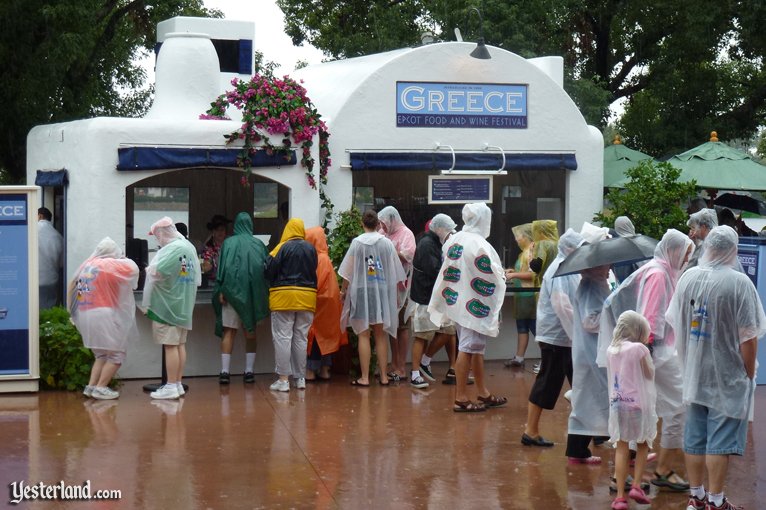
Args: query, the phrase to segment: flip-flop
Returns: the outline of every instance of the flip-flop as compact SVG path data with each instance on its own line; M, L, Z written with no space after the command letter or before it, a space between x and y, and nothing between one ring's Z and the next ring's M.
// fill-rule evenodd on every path
M358 380L352 380L350 383L351 386L359 387L363 388L367 388L371 385L369 383L367 384L360 383Z
M391 379L389 379L389 380L384 383L385 382L379 382L379 385L382 386L390 386L391 382Z

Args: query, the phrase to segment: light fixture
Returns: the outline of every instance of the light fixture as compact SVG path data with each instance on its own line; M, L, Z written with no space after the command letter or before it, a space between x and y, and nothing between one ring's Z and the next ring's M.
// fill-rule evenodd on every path
M475 12L479 16L480 26L479 24L480 32L480 36L478 40L476 48L470 53L471 57L479 59L490 59L492 58L485 44L484 34L483 29L483 18L481 12L478 8L470 8L469 11L469 20L470 18L470 12Z

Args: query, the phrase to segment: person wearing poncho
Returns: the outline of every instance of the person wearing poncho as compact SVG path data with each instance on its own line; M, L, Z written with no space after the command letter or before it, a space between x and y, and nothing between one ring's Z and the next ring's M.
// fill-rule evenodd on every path
M391 369L388 373L389 378L396 380L403 380L406 376L406 359L409 346L409 332L414 305L409 298L412 279L412 266L416 245L414 234L403 222L397 209L392 206L385 206L378 214L382 233L392 242L407 277L406 285L400 292L398 303L400 307L397 334L390 337L391 355Z
M486 239L490 235L491 211L485 203L471 203L464 206L462 213L464 225L460 232L450 237L443 245L444 260L428 308L432 322L439 326L454 322L459 342L456 369L456 394L453 412L473 412L503 405L507 402L507 398L494 396L485 385L483 361L487 340L499 334L499 316L505 296L505 273L498 255ZM470 400L467 395L468 369L473 369L479 403Z
M120 394L107 387L125 359L128 346L139 339L135 321L135 303L133 292L138 283L139 269L131 259L125 258L120 248L111 238L107 237L97 244L95 250L77 270L69 287L68 306L72 320L82 337L84 345L93 351L95 358L88 384L83 392L87 396L104 400L117 398Z
M185 393L181 382L186 360L186 352L185 345L188 331L192 329L192 321L197 289L201 282L201 274L195 247L178 232L171 218L164 217L151 226L150 235L155 235L160 248L147 268L142 305L152 323L153 336L156 342L163 345L167 377L167 383L149 395L155 399L177 399Z
M291 218L285 226L280 242L270 253L265 263L265 275L270 284L269 295L269 304L276 365L277 380L270 386L271 391L289 392L289 376L293 375L297 389L305 389L306 356L308 331L312 323L317 302L317 253L314 247L305 240L305 230L303 220L298 218Z
M681 389L682 385L680 360L676 354L675 335L665 318L665 314L679 279L694 249L693 242L684 234L672 228L665 233L655 249L654 257L625 280L605 301L601 318L597 364L606 367L606 350L610 343L617 319L625 310L635 310L648 320L651 328L649 343L653 352L652 356L655 367L655 384L657 392L656 407L658 416L662 418L661 433L654 484L674 491L684 491L688 489L688 483L671 469L672 457L680 454L683 443L684 410Z
M688 270L681 276L666 314L666 319L675 334L676 346L683 368L683 401L686 408L686 420L683 442L691 488L690 505L707 500L707 508L736 508L726 502L724 491L729 455L742 455L745 449L749 413L755 382L757 341L766 331L766 316L756 288L748 277L737 270L738 235L728 225L712 228L704 242L704 252L697 267ZM707 499L703 483L706 470L709 484Z
M533 281L534 287L540 287L542 283L542 279L547 269L556 257L558 252L558 235L557 222L554 220L537 220L532 222L532 238L534 245L532 257L530 261L530 268L535 274Z
M253 226L251 214L241 211L234 220L234 235L223 240L217 265L217 278L213 293L212 302L216 317L215 334L222 338L221 347L221 361L222 367L219 377L220 384L228 384L232 349L237 330L243 327L246 341L245 349L246 355L244 382L254 383L253 369L256 355L256 341L255 332L257 322L268 316L268 285L264 276L263 268L267 255L266 247L263 242L253 236Z
M380 368L380 384L385 386L390 383L385 369L388 352L388 336L396 335L398 324L398 311L400 307L397 301L400 289L404 288L406 276L400 260L392 242L376 231L379 223L377 213L373 210L366 210L362 217L362 225L364 232L353 240L339 268L339 274L343 279L341 290L343 304L341 327L345 330L349 325L357 335L361 373L358 379L353 380L351 384L360 387L369 387L369 368L371 355L370 330L374 333L378 361Z
M528 346L529 333L535 334L536 326L535 320L536 310L536 292L514 292L513 297L513 311L516 322L518 342L516 355L505 362L505 366L514 367L523 367L525 353ZM532 227L531 223L511 227L514 237L520 249L519 255L513 268L506 270L506 279L510 281L513 287L533 287L536 274L530 269L529 264L533 257L534 249Z
M340 346L348 343L346 331L340 329L340 322L342 305L337 277L328 253L328 246L324 228L317 226L306 230L306 240L313 245L317 253L317 303L313 321L308 333L307 360L306 380L329 380L333 353L337 352Z
M555 444L539 434L539 423L543 409L552 410L559 397L565 378L572 381L572 360L571 356L573 329L573 301L580 279L579 273L554 278L553 276L561 263L583 242L583 236L569 228L558 241L558 254L546 271L544 275L538 300L536 316L537 332L535 339L540 346L541 356L540 370L530 391L528 406L528 416L521 442L525 446L551 447Z

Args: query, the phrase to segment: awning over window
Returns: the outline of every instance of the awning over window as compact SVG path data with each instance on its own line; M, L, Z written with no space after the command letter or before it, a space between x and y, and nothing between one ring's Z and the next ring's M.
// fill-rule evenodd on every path
M62 187L68 185L68 177L66 168L61 170L49 171L38 170L36 173L35 185L43 187Z
M119 161L117 171L181 169L203 167L237 167L237 159L241 151L236 148L224 149L163 147L126 147L118 149ZM295 151L290 150L288 154L275 153L270 155L263 150L258 150L252 157L252 167L273 167L295 165L297 161Z
M447 152L431 153L403 153L351 152L351 171L376 170L449 170L453 164L453 155ZM574 153L505 153L506 162L503 169L510 171L535 170L577 170L577 162ZM492 153L480 152L478 153L455 153L455 169L464 170L500 170L502 165L502 155L498 152Z

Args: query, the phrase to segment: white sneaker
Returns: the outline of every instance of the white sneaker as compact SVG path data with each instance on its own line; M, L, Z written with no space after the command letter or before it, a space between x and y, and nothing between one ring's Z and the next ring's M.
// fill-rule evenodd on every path
M85 397L91 398L93 390L95 387L90 385L86 385L82 393Z
M185 391L183 387L183 384L180 383L176 385L177 390L179 394L179 396L184 396L186 392Z
M168 399L179 399L180 395L175 385L169 385L167 384L162 386L155 391L149 394L152 399L170 400Z
M429 383L425 381L423 377L417 376L419 377L414 378L410 378L410 385L415 388L419 389L423 389L429 387Z
M541 363L536 363L533 367L532 371L533 371L534 374L538 374L540 371Z
M100 400L111 400L115 399L119 397L119 393L107 387L95 387L92 389L91 396L92 398Z
M290 388L289 381L287 380L278 379L270 385L270 390L274 391L283 392L289 392ZM304 389L305 387L305 380L304 382Z
M296 388L299 389L306 389L306 379L304 378L299 378L297 379L296 380Z
M572 389L568 389L563 395L565 399L571 403L571 401Z

